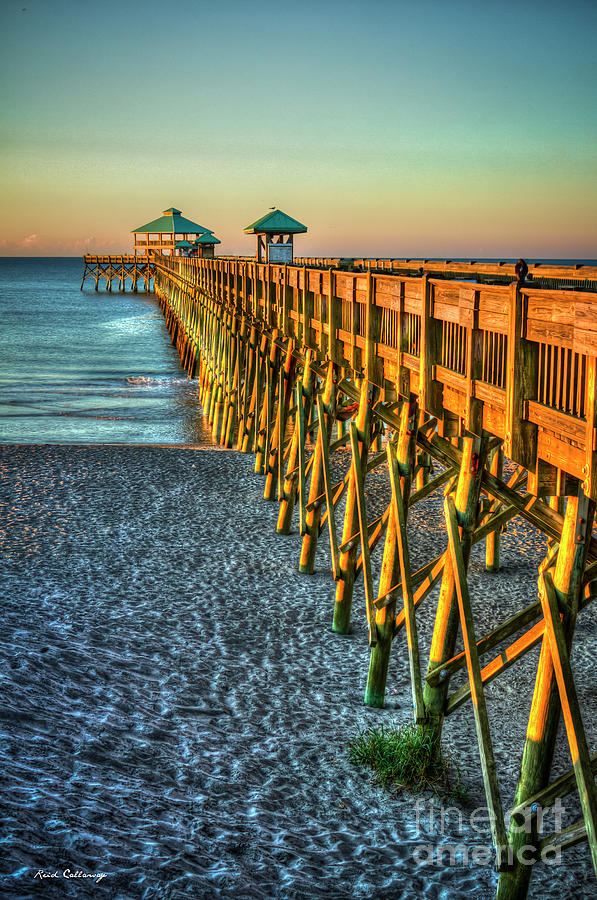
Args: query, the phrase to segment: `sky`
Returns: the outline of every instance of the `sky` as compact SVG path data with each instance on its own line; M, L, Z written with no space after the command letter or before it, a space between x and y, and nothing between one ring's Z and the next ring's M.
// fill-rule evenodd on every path
M297 255L322 256L597 258L597 2L534 0L487 2L420 0L260 2L181 0L172 5L138 0L0 0L0 197L0 256L46 256L131 250L131 231L173 206L218 234L220 254L254 253L254 240L242 230L274 205L309 226L294 242Z

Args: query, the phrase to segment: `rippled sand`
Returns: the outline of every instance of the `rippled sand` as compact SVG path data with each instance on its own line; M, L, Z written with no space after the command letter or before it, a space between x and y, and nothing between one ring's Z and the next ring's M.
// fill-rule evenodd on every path
M323 539L314 577L297 574L300 537L275 535L276 505L262 501L263 481L252 473L253 459L234 453L186 449L46 446L2 448L2 644L1 779L4 814L1 895L6 897L209 898L456 898L491 899L496 879L489 865L422 866L422 847L444 845L488 846L487 834L476 834L457 809L448 814L443 828L429 817L429 797L417 822L412 798L397 798L382 791L347 760L346 744L360 727L374 722L409 722L411 706L403 639L394 652L386 710L374 711L362 706L368 655L361 595L356 592L354 633L342 639L329 631L335 592ZM505 579L485 575L478 555L472 559L471 582L481 618L490 623L520 605L520 592L533 594L541 542L523 530L505 538ZM530 698L522 666L489 688L498 761L505 788L514 781ZM556 869L537 868L532 897L595 897L595 886L587 846L580 846ZM484 805L471 711L467 705L446 725L446 740L455 753L474 806ZM445 541L436 500L412 511L413 556L424 562ZM595 615L588 609L576 659L589 664L595 649ZM89 877L63 878L62 871L107 874L98 885ZM423 633L432 623L432 608L420 613ZM594 708L594 689L587 684L581 700ZM522 544L522 557L507 548ZM41 871L58 877L34 878Z

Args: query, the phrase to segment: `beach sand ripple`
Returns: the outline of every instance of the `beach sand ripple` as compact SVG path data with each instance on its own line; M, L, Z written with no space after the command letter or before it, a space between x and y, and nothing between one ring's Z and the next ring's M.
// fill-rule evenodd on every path
M0 893L5 897L93 897L172 900L179 898L368 898L450 900L469 896L489 900L495 889L495 874L486 865L421 865L421 846L488 845L488 838L459 823L459 810L448 812L443 830L425 813L416 821L413 799L385 793L347 759L346 745L358 729L373 722L409 722L411 705L403 643L394 654L386 710L375 711L362 706L368 655L361 591L356 591L354 633L343 639L330 631L334 594L324 533L313 577L297 573L300 537L275 535L276 505L262 501L263 481L252 473L253 459L234 453L140 447L3 447L1 451L3 641L0 645L2 692L0 763L4 819ZM491 622L519 606L521 589L532 596L541 546L522 529L518 544L527 555L526 569L507 547L518 542L512 531L504 544L505 577L488 581L478 554L471 564L472 592L485 598L478 614ZM487 690L493 705L502 711L496 722L498 768L512 788L518 760L499 728L520 748L530 696L516 697L527 676L522 668ZM562 867L535 872L533 898L595 897L588 848L578 847ZM447 724L446 737L461 765L473 805L484 805L471 710L467 706ZM412 512L413 554L424 562L445 539L437 500ZM594 615L582 634L581 662L595 653ZM98 885L90 879L61 877L64 870L109 874ZM420 614L422 630L432 623L432 608ZM34 879L36 871L59 872L59 878Z

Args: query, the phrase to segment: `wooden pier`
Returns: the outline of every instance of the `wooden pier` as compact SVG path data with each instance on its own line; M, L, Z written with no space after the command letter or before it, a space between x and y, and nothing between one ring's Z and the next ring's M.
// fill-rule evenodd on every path
M264 498L279 501L278 532L288 533L296 510L302 537L300 570L312 573L318 540L327 535L337 595L331 628L340 635L350 630L354 581L363 574L370 650L369 672L364 684L365 702L377 707L384 704L389 657L394 645L408 655L414 719L439 734L445 717L472 702L499 881L497 900L526 898L534 861L553 847L565 848L587 839L597 872L597 754L590 755L570 662L576 620L597 594L597 542L592 533L597 493L597 268L536 266L523 273L512 265L418 260L306 260L294 265L265 264L245 259L195 260L157 256L153 260L154 288L185 370L198 379L200 400L220 444L255 454L255 470L265 477ZM486 540L488 570L499 570L499 537L504 524L519 515L549 538L548 553L538 571L539 596L522 598L518 612L486 633L475 624L466 570L473 544ZM509 827L498 782L484 688L539 644L540 650L527 733ZM443 486L447 543L444 553L415 572L411 568L406 525L409 508ZM536 824L542 808L575 793L579 820L558 834L538 836ZM367 510L367 475L386 462L391 500L384 514L370 522ZM439 584L429 659L423 660L417 611ZM557 729L562 716L570 751L570 771L550 781ZM340 481L332 481L330 461L339 447L350 447L350 463ZM373 571L372 550L384 541L381 571ZM452 676L465 669L466 685L451 689ZM507 480L503 475L504 456L514 464ZM339 502L346 497L343 522L339 520ZM460 635L465 651L455 652Z
M128 280L132 292L138 292L138 282L143 280L143 290L148 293L151 288L151 280L153 276L153 256L129 255L84 255L84 270L81 283L82 290L86 279L93 279L95 291L99 291L99 286L102 279L106 282L106 290L111 291L113 282L117 282L119 291L125 292Z

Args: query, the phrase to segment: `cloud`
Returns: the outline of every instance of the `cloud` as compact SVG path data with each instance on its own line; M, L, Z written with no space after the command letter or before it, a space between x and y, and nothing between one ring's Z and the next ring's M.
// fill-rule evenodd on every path
M57 238L42 234L33 233L25 237L8 240L0 240L0 256L80 256L85 253L114 254L131 252L131 246L122 246L110 239L98 238L94 235L90 235L83 238Z
M87 250L93 246L94 250L98 243L95 236L91 235L83 239L76 240L72 246L76 250Z

